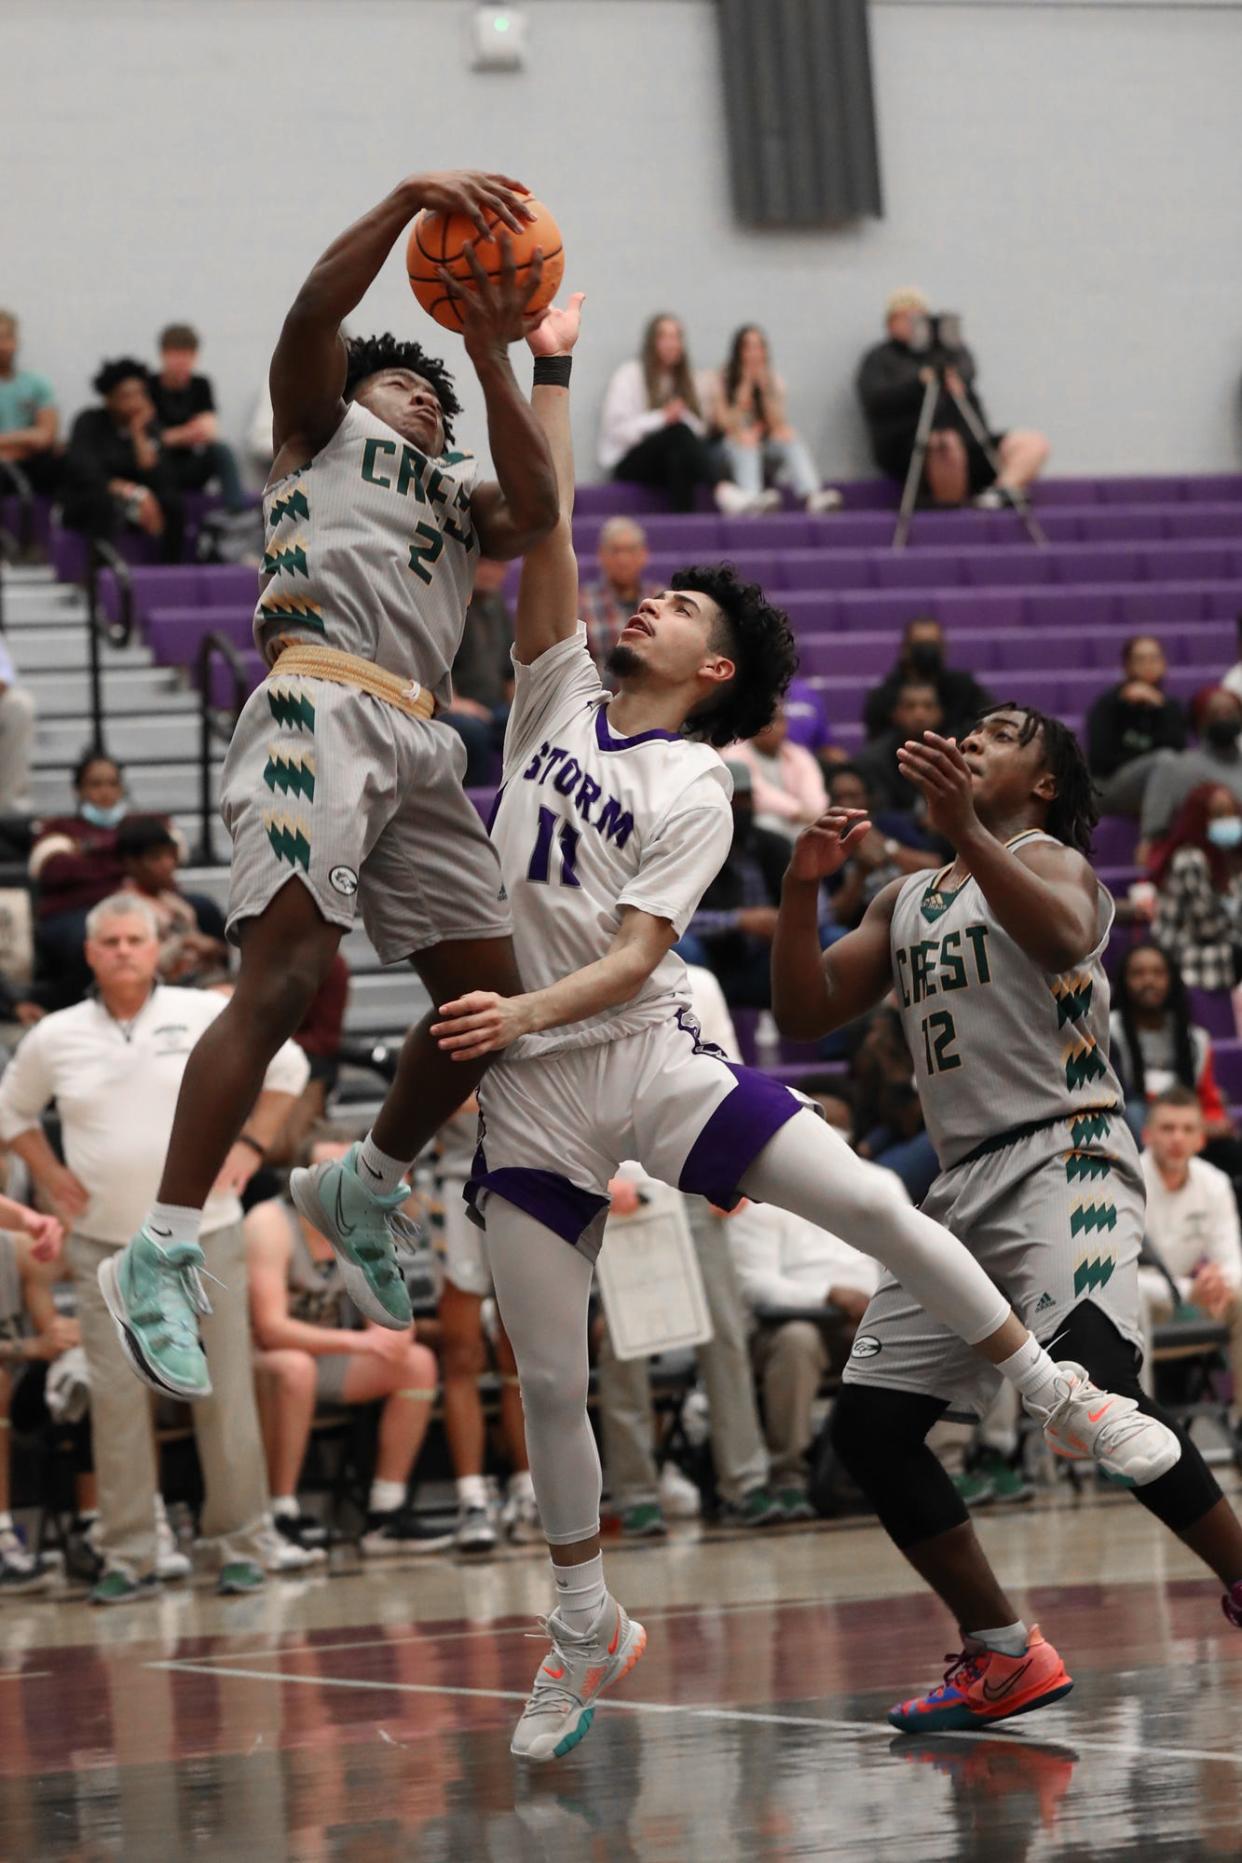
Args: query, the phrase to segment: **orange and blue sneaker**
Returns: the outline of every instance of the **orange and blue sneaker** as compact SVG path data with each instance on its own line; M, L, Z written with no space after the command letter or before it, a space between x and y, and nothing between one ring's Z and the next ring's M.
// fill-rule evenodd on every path
M523 1713L514 1730L510 1751L518 1758L541 1762L563 1757L585 1738L592 1724L598 1695L631 1671L646 1650L647 1632L609 1595L593 1627L584 1635L574 1635L555 1612L540 1623L551 1639L551 1647L541 1663Z
M1058 1654L1035 1625L1030 1631L1026 1649L1020 1656L1009 1657L976 1644L959 1654L948 1656L944 1682L924 1696L899 1703L889 1711L888 1722L904 1733L928 1733L971 1729L1038 1709L1065 1697L1074 1685Z

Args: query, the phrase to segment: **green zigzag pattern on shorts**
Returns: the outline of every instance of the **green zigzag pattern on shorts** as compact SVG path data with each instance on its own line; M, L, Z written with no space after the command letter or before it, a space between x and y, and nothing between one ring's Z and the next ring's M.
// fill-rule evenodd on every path
M1071 1126L1071 1141L1074 1147L1079 1147L1089 1142L1107 1138L1112 1130L1108 1113L1097 1111L1077 1116L1073 1119Z
M269 754L264 773L264 781L269 789L287 795L303 796L313 803L315 790L315 775L313 769L295 759L287 759L274 752Z
M1071 1212L1070 1229L1072 1236L1099 1230L1114 1230L1117 1222L1117 1210L1114 1204L1084 1204Z
M305 730L313 735L315 731L315 710L313 702L303 694L275 690L269 685L267 689L269 708L276 723L283 728Z
M268 839L278 860L287 860L291 866L300 865L305 871L309 871L310 842L300 828L292 828L272 822L267 827Z
M1111 1160L1097 1154L1079 1151L1074 1151L1069 1154L1066 1160L1066 1171L1067 1181L1071 1183L1080 1179L1091 1179L1107 1177L1113 1169Z

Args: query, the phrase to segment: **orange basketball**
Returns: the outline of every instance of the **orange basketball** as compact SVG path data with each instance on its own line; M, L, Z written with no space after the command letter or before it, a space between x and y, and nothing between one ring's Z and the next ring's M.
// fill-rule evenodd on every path
M461 305L447 293L437 270L441 266L470 289L474 277L462 249L474 242L479 263L491 276L499 275L503 257L497 236L484 241L472 220L464 214L445 215L425 209L415 217L407 243L407 270L411 288L422 307L441 325L456 332L462 329ZM527 204L537 212L535 221L525 222L520 233L510 233L519 282L528 275L530 259L536 247L543 248L543 276L538 290L530 301L529 310L539 310L552 302L563 277L564 261L562 234L547 207L532 197ZM499 233L507 230L497 215L488 213L488 224Z

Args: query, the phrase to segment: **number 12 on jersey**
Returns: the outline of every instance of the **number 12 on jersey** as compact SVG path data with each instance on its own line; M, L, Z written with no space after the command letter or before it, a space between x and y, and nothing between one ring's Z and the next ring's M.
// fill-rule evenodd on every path
M924 1018L921 1025L925 1046L925 1062L929 1073L948 1071L962 1066L961 1057L952 1046L957 1036L952 1015L946 1011L937 1011Z
M532 882L545 884L558 883L565 886L580 887L581 883L576 875L576 865L580 836L567 822L561 821L551 809L541 806L539 810L539 823L536 840L528 868L527 879ZM559 882L553 879L551 873L555 840L559 847L560 865Z

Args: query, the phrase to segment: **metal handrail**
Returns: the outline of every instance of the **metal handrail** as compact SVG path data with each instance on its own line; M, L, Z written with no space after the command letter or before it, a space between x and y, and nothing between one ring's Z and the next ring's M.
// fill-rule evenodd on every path
M210 631L200 641L195 664L195 669L200 695L200 836L195 858L199 864L214 864L214 807L211 794L211 756L213 731L215 727L210 696L212 665L217 656L230 668L233 680L233 702L230 734L248 697L249 669L240 651L228 637L219 631Z
M118 647L128 647L133 637L133 587L129 565L110 543L101 539L91 539L88 546L86 590L92 725L92 747L100 752L105 752L102 650L103 643ZM100 612L98 591L98 579L101 568L108 568L116 579L121 594L121 617L114 622Z

